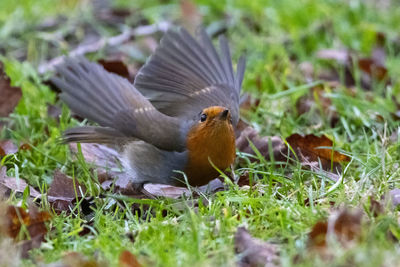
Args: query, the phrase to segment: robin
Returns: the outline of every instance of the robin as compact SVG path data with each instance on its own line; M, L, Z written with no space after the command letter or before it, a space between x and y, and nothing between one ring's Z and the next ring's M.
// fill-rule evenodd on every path
M218 170L224 170L234 162L236 152L234 129L239 119L239 97L245 69L245 60L243 56L239 59L235 74L233 70L230 52L227 41L222 35L219 39L220 54L215 49L210 38L203 29L199 30L197 39L193 38L184 28L170 30L165 33L154 53L139 71L133 85L125 78L106 71L102 66L88 61L84 58L70 59L56 69L57 74L51 80L62 92L60 97L72 110L81 116L98 123L101 126L85 126L69 129L63 133L63 141L71 142L117 144L120 149L122 163L134 186L142 189L145 183L158 183L184 187L186 181L193 186L200 186L219 176Z

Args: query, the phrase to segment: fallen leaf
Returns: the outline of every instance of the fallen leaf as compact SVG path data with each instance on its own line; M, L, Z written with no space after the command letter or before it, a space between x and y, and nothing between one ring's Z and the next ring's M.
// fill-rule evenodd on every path
M149 183L144 185L144 189L151 194L155 196L158 196L172 198L176 199L185 195L188 196L190 195L190 191L187 188L183 187L177 187L168 185L160 184L151 184Z
M119 266L122 267L140 267L142 266L138 261L136 258L137 257L130 252L131 251L125 250L120 254L119 261Z
M74 182L72 178L66 175L57 169L54 173L54 175L53 180L49 188L48 192L48 196L65 199L71 200L77 197L83 197L86 191L86 188L82 185L79 184L78 181L75 181L75 188L74 186Z
M254 147L268 160L272 160L270 155L272 155L275 161L285 161L288 154L287 148L285 144L281 138L277 136L267 136L261 137L253 127L249 126L240 132L240 135L236 139L236 146L239 151L245 153L249 154L256 155L252 147L249 142L253 143ZM269 147L269 142L271 142L271 147ZM254 161L257 159L251 159Z
M37 207L33 204L29 204L29 210L27 211L20 207L13 206L9 206L5 209L5 213L2 217L3 219L0 228L3 228L2 232L6 232L7 235L15 240L20 251L21 251L22 257L28 257L28 252L33 248L37 248L44 241L44 237L48 230L45 224L47 222L51 219L51 215L45 211L39 211Z
M6 215L8 219L8 232L9 236L17 240L23 240L27 238L26 233L21 232L21 227L27 227L30 238L32 238L38 235L44 235L47 231L44 222L49 221L51 217L49 213L45 211L39 212L36 206L31 204L27 213L22 207L9 206Z
M18 147L10 140L1 140L0 143L0 158L10 154L13 154L17 152L18 151Z
M2 117L6 117L13 111L15 107L18 103L22 95L22 92L20 88L11 86L11 82L9 78L7 76L4 71L3 63L1 61L0 63L0 114L0 118ZM0 121L0 130L1 128L4 123Z
M384 80L387 76L387 71L386 67L372 58L362 58L358 60L358 65L360 69L370 76L380 81Z
M286 139L296 154L302 165L316 171L320 170L320 163L323 170L328 171L341 171L340 163L349 161L351 159L349 157L336 151L332 150L333 143L330 139L323 135L324 136L319 137L312 134L304 136L297 134L293 134ZM335 180L337 180L334 176L330 176Z
M289 144L290 144L292 148L297 149L306 154L310 154L310 157L315 157L315 156L330 160L338 163L351 160L348 156L332 150L333 143L330 139L323 135L323 136L319 137L312 134L304 136L297 134L293 134L286 139ZM327 147L325 148L319 148L321 147Z
M85 159L85 161L94 166L93 172L95 172L101 183L102 188L106 190L110 188L113 183L116 188L114 189L133 195L139 192L132 192L133 188L132 188L130 176L123 171L122 165L119 159L120 155L115 149L100 144L96 144L82 143L81 148L82 154ZM76 143L69 143L69 147L75 158L78 152Z
M356 53L341 49L326 49L318 51L316 55L318 59L328 60L332 60L343 66L345 71L344 77L346 86L350 87L355 85L355 81L353 71L354 63L362 70L361 81L361 86L368 90L372 88L372 80L375 79L381 81L386 80L388 72L386 66L386 53L384 48L385 38L384 33L377 32L375 46L370 57L359 57ZM325 72L320 78L321 79L335 80L340 81L340 76L337 70L330 70L329 73ZM389 84L390 80L385 81Z
M344 49L322 49L318 51L316 55L318 59L331 60L333 60L343 64L348 64L348 63L350 60L351 59L349 51Z
M397 207L400 205L400 189L396 188L397 189L393 189L389 191L389 201L391 202L392 206L396 208Z
M383 33L378 32L376 35L376 39L375 46L372 51L371 57L367 58L362 58L358 60L358 65L361 70L366 73L370 77L374 78L380 81L384 80L387 76L388 71L385 66L386 62L386 54L384 46L386 37Z
M235 253L238 254L239 261L238 262L238 266L243 267L250 267L267 266L269 267L280 266L279 255L279 249L277 245L263 241L259 239L252 237L244 227L239 227L235 235Z
M24 143L19 146L19 150L31 150L32 149L31 145L27 143Z
M330 242L339 242L343 247L347 248L352 246L360 239L361 235L362 211L360 210L351 211L345 208L331 214L327 220L318 222L314 225L309 235L308 247L311 253L316 252L325 259L329 259L332 255L330 248Z
M123 77L129 80L131 77L127 66L120 60L107 60L102 59L98 60L98 63L104 67L104 69L108 71L109 72L111 72Z
M29 186L30 192L30 196L34 198L41 197L41 194L37 191L31 186L30 186L22 179L18 179L14 177L8 177L6 174L6 168L7 167L4 166L0 167L0 198L3 196L9 196L11 192L11 191L23 193L28 186Z
M56 170L54 174L53 180L51 184L47 193L47 198L49 202L52 206L56 212L69 211L74 207L77 200L81 200L85 195L86 189L84 185L80 185L76 179L74 188L74 182L72 178L66 175L58 170Z
M236 182L238 186L242 187L243 186L248 186L248 185L252 186L252 184L256 181L252 181L250 180L249 171L246 171L238 177Z

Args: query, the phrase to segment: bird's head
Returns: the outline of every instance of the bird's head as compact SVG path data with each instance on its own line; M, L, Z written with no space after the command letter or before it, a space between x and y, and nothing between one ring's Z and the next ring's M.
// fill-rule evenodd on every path
M204 131L211 131L209 132L221 130L224 128L232 128L232 121L230 112L227 108L220 106L213 106L204 109L198 114L197 123L194 124L192 130L199 132Z
M216 145L218 146L234 139L234 133L230 111L226 108L221 106L212 106L202 110L197 116L195 123L192 126L188 134L188 146L192 145L200 148L204 145L204 148Z

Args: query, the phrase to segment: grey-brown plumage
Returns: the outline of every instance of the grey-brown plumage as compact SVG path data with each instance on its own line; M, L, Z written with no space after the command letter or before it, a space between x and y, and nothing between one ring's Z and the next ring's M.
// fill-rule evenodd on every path
M82 127L68 130L65 134L65 141L71 141L90 142L94 141L98 142L106 139L106 134L113 138L134 137L149 143L161 149L176 151L185 151L185 131L184 126L179 119L168 116L158 111L127 79L108 72L101 66L82 58L80 59L68 59L65 64L57 68L58 76L52 77L52 82L63 91L60 97L75 112L81 116L89 119L98 123L102 126L108 128L94 128L86 129ZM89 134L92 133L92 139Z
M85 126L73 128L64 132L65 142L86 142L122 144L122 160L127 171L132 177L132 183L141 184L149 182L171 184L179 184L176 178L183 178L174 171L184 171L189 158L186 143L187 135L191 128L199 122L202 110L212 106L220 106L228 108L235 126L239 118L239 96L245 68L245 61L243 57L238 61L236 76L233 70L229 48L225 37L220 38L220 53L217 52L207 34L201 29L198 42L184 30L183 28L177 31L169 30L162 39L160 45L136 76L134 85L124 78L108 72L100 65L90 62L83 58L67 60L64 65L57 68L57 75L50 80L62 91L61 97L75 113L97 123L101 126Z
M177 32L169 30L162 39L160 44L155 53L141 69L135 79L134 85L160 111L171 116L183 118L189 118L209 106L225 106L231 111L234 124L239 121L239 98L245 67L245 60L242 56L238 63L236 76L234 75L229 48L227 41L222 35L219 40L221 56L219 56L207 34L201 29L199 33L199 42L194 39L187 31L182 28Z

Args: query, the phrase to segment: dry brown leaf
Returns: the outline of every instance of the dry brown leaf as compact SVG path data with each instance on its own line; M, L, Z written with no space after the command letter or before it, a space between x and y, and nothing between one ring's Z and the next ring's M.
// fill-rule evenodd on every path
M44 241L44 237L48 230L45 224L47 222L51 219L51 215L45 211L39 211L37 207L32 203L27 211L20 207L12 206L8 206L0 211L2 219L0 227L0 232L6 233L10 237L14 239L20 252L22 257L28 257L29 251L33 248L37 248Z
M31 145L27 143L24 143L19 146L19 150L31 150L32 149Z
M20 150L28 150L32 149L30 145L26 143L21 144L19 147L14 144L11 140L3 140L1 141L0 142L0 158L10 154L14 154L18 152Z
M18 151L18 147L10 140L1 140L0 143L0 158L10 154L13 154L17 152Z
M309 234L309 238L308 247L311 253L316 252L324 259L329 259L332 255L329 244L335 241L340 243L345 248L352 246L361 236L362 210L351 211L347 209L342 209L335 212L330 215L327 221L321 221L316 223Z
M355 81L352 69L353 69L353 62L358 65L359 69L362 70L361 81L361 86L369 90L372 86L372 80L375 79L381 81L387 78L387 71L385 59L386 59L386 53L384 47L385 38L384 34L378 32L376 35L376 43L374 48L370 57L359 58L355 53L346 50L328 49L321 50L317 52L317 58L325 60L333 60L345 67L345 84L349 87L355 85ZM340 77L335 69L328 72L325 71L320 78L329 80L333 79L339 81ZM390 83L389 79L386 83Z
M387 71L386 67L372 58L362 58L358 60L358 64L359 68L371 77L375 78L380 81L384 80L387 76Z
M325 136L318 137L312 134L306 135L307 136L302 136L298 134L293 134L286 139L293 149L298 150L306 156L310 157L313 161L317 159L317 157L329 160L338 163L343 162L351 160L349 157L336 151L332 151L333 143L330 139ZM329 148L319 148L321 147L331 147Z
M386 36L382 33L378 32L376 35L376 43L370 58L362 58L358 60L358 65L360 69L364 72L370 77L374 78L380 81L384 80L387 76L388 71L385 66L386 62L386 53L384 48Z
M122 267L140 267L142 266L138 261L135 255L133 255L130 251L126 250L125 250L120 254L119 261L119 266Z
M263 241L259 239L252 237L244 227L239 227L235 235L235 251L239 258L238 266L243 267L250 267L267 266L269 267L280 266L279 259L279 249L277 245Z
M51 184L47 193L47 198L53 209L58 213L65 211L69 212L75 205L77 200L82 199L85 195L86 189L84 185L80 185L76 179L74 188L74 182L72 178L64 174L57 169L54 174L53 180ZM83 205L87 202L80 203Z
M312 135L302 136L298 134L293 134L287 138L287 141L293 149L301 163L305 167L322 174L333 180L337 180L341 177L336 173L341 171L341 167L340 163L351 160L349 157L336 151L334 151L330 148L319 148L322 147L333 147L333 142L325 136L319 137ZM236 140L236 147L241 152L256 155L251 144L250 145L249 140L265 159L271 161L271 154L276 162L286 162L289 157L294 160L296 159L281 138L277 136L269 137L268 136L260 137L257 131L253 128L249 126L236 133L239 135ZM258 160L253 158L251 160L253 161ZM271 143L271 148L269 148L269 143ZM322 166L322 170L320 167L320 162ZM246 177L243 177L244 182Z
M77 197L83 197L87 189L83 186L85 185L80 185L76 179L75 182L75 188L74 186L74 182L72 178L66 175L57 169L54 173L53 181L52 182L47 193L50 197L58 198L62 199L71 200Z
M9 78L7 76L4 71L3 63L1 61L0 63L0 114L0 118L2 117L6 117L13 111L15 107L18 103L22 95L22 92L20 88L11 86L11 82ZM0 130L3 124L0 120Z
M271 142L272 155L276 161L284 161L286 158L288 150L285 144L281 138L277 136L267 136L261 137L253 127L249 126L242 130L239 135L236 139L236 145L237 149L241 152L250 154L255 155L255 153L249 142L249 139L253 144L259 151L267 160L271 160L270 155L269 142Z
M23 179L18 179L14 177L8 177L6 174L6 168L7 167L4 166L0 167L0 198L3 196L9 196L11 192L11 191L18 192L24 192L24 191L28 185ZM41 194L32 187L30 185L30 196L34 198L36 198L41 196Z
M39 212L37 208L32 204L29 208L28 212L20 207L10 206L8 207L6 215L8 223L8 235L13 238L17 240L23 240L27 238L26 234L29 234L30 238L33 238L39 235L45 236L43 234L47 233L47 229L44 223L50 220L52 218L48 212L44 211ZM21 228L23 228L26 227L28 232L21 231Z
M236 182L239 187L240 185L240 187L249 185L252 186L252 185L254 182L255 181L250 181L249 173L250 172L246 171L244 173L239 176Z
M109 72L114 73L127 79L133 81L131 80L131 76L130 74L127 66L120 60L115 59L111 60L100 59L99 61L98 59L98 63L104 67L104 69L108 71Z
M341 168L340 163L349 161L351 159L349 157L336 151L332 150L333 143L330 139L325 136L320 137L310 134L311 135L302 136L298 134L293 134L286 139L289 144L292 148L303 166L310 168L314 171L320 171L320 163L323 170L327 171L325 174L330 178L334 180L339 179L335 172L340 172ZM320 148L322 147L331 147L329 148Z

